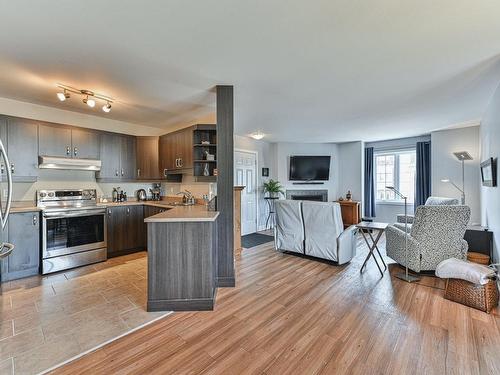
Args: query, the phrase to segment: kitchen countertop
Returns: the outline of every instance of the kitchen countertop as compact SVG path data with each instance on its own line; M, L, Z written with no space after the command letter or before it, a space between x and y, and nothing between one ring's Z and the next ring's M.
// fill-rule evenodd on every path
M219 213L215 211L207 211L206 206L198 204L191 206L178 206L173 204L173 201L161 200L163 201L144 201L130 200L125 202L101 202L97 204L102 207L111 207L137 205L143 205L163 208L167 208L167 211L149 217L145 219L145 222L192 222L215 221ZM41 211L41 208L37 207L33 202L18 201L12 202L11 213L33 212Z
M195 205L191 206L170 206L174 208L147 218L144 221L147 223L178 222L200 222L215 221L219 214L219 212L215 211L208 211L204 205Z

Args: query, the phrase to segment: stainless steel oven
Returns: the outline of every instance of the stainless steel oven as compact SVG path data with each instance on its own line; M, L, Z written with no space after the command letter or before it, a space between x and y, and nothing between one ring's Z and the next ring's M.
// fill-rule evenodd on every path
M105 260L107 251L106 224L106 211L104 207L99 207L96 203L95 190L65 190L63 191L42 191L38 192L39 201L38 205L43 207L42 216L42 273L45 274Z

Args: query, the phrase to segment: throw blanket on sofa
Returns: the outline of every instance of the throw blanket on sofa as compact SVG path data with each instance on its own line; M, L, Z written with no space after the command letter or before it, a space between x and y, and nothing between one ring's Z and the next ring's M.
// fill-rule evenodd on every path
M497 275L493 269L486 266L475 263L465 261L454 258L451 258L438 263L435 273L439 278L452 278L465 280L475 284L485 285Z

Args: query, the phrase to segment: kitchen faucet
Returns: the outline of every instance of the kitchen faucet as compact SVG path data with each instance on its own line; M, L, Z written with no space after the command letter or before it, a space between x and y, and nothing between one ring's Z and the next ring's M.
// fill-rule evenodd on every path
M186 190L185 191L181 191L176 194L178 195L182 194L183 196L182 202L186 205L194 205L195 203L195 199L193 195L190 191Z

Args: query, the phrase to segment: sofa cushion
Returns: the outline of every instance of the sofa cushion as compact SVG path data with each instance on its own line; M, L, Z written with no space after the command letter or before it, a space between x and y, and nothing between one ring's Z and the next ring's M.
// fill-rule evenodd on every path
M304 249L306 255L337 261L338 260L337 247L337 239L343 231L343 225L340 206L338 203L302 201L302 205L305 233L305 240Z
M281 249L300 253L304 254L304 229L302 219L302 210L300 201L290 200L278 200L275 202L276 216L276 245L278 249Z

